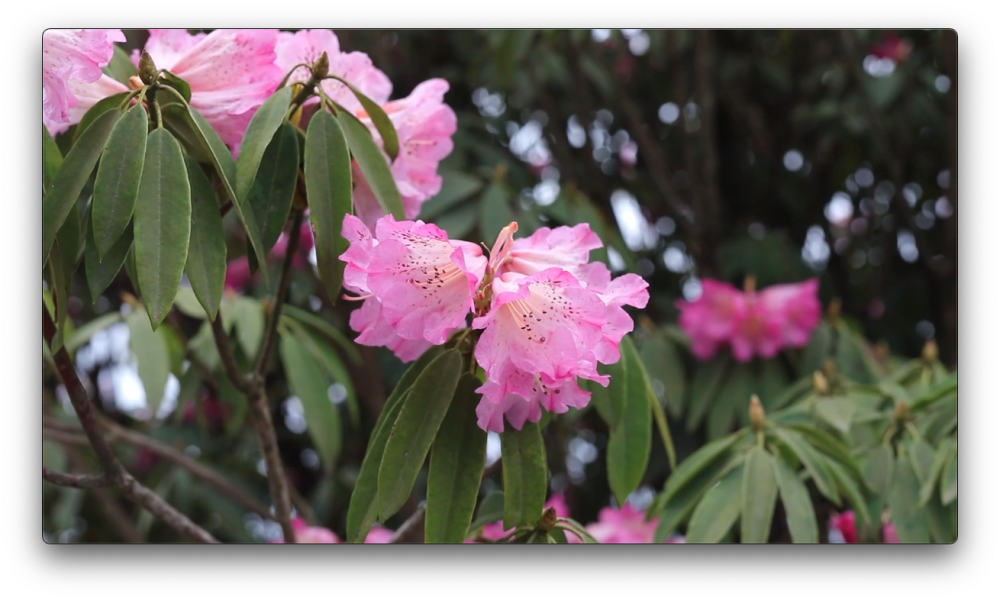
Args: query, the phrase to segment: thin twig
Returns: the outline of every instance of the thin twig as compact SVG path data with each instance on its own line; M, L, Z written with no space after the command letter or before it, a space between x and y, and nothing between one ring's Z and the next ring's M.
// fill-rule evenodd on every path
M260 348L254 369L255 373L262 375L265 371L277 337L276 333L281 311L290 282L291 265L298 247L303 217L303 211L295 209L283 263L279 280L269 312L268 322Z
M260 392L249 400L250 408L249 419L257 437L259 446L264 457L269 490L275 510L275 517L282 528L285 540L294 540L295 536L291 521L291 497L288 485L266 396L262 385Z
M104 487L111 485L109 478L103 473L95 475L77 474L68 474L55 471L42 466L42 478L52 484L63 487L69 487L81 489L88 489Z
M422 504L400 527L394 534L389 543L394 544L403 542L407 536L423 523L425 512L425 508Z
M88 395L79 378L72 360L65 348L61 347L53 356L59 376L62 381L85 434L91 445L106 476L126 497L144 508L171 527L192 541L210 543L217 543L215 538L157 495L139 483L124 467L117 458L111 446L102 434L102 430ZM42 308L44 340L50 345L57 330L43 302Z
M214 339L221 363L227 376L235 388L249 397L256 394L259 386L250 378L245 376L241 373L229 344L229 338L224 329L220 315L210 323Z

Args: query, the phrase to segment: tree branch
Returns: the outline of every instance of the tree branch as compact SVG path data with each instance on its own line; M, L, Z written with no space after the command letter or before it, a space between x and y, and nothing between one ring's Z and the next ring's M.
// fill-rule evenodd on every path
M284 258L282 265L280 277L269 313L267 325L254 369L255 373L262 376L266 369L275 343L277 326L280 320L280 314L290 282L291 265L298 247L303 217L303 210L294 210L294 215Z
M43 479L54 485L82 489L90 489L104 487L111 485L109 478L103 473L95 475L86 475L68 474L55 471L42 466L42 475Z
M425 508L422 504L400 527L394 534L389 543L393 544L405 542L405 539L412 533L423 523L425 514Z
M249 397L257 392L258 383L241 373L229 344L229 338L224 329L222 322L221 315L217 315L216 319L210 322L212 332L221 363L226 374L236 389Z
M116 487L128 498L141 506L192 541L210 543L217 543L216 539L150 490L139 483L124 467L117 458L109 443L104 437L87 393L78 376L74 365L66 349L62 347L52 355L55 365L85 434L99 461L106 477ZM50 345L57 330L43 302L42 308L44 340Z

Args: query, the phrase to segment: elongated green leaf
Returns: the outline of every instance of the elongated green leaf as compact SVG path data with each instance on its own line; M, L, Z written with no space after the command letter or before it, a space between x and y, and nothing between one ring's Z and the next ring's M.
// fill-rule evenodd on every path
M450 407L432 447L427 488L427 502L425 522L425 539L427 543L462 543L469 529L475 507L485 461L487 433L477 426L476 408L480 398L475 391L480 385L479 379L466 373L460 380Z
M953 445L949 453L942 472L940 485L941 495L941 503L944 505L949 505L957 499L957 446Z
M863 473L852 456L847 446L833 435L818 428L803 424L789 423L783 427L797 431L815 448L825 455L840 463L857 479L863 479Z
M132 353L136 359L138 374L142 382L146 397L146 405L155 413L162 401L170 371L170 360L168 344L165 330L153 330L148 319L140 311L133 311L126 318L130 336L129 342Z
M134 214L135 255L140 287L149 317L155 329L169 311L181 280L187 256L191 226L191 191L181 147L166 129L157 129L148 135L145 161Z
M790 466L779 458L773 461L775 478L777 482L782 504L784 508L788 527L793 543L818 543L818 527L814 509L807 489Z
M682 487L664 503L659 502L651 508L657 509L647 517L659 516L659 521L654 539L655 543L661 543L681 525L692 513L698 502L707 491L712 488L729 472L740 467L743 463L744 455L736 455L728 451L717 457L697 473L687 484Z
M678 465L677 469L672 473L665 486L664 491L657 503L661 505L659 510L669 504L670 499L691 482L702 471L714 463L735 444L739 437L735 434L709 443L705 445Z
M521 430L514 429L508 425L500 435L503 466L504 506L504 525L506 529L536 523L541 516L544 509L548 477L544 444L539 426L535 423L525 422Z
M852 506L860 519L866 523L872 522L870 514L867 507L868 503L862 493L857 481L847 471L841 464L835 461L828 461L827 466L837 483L839 490L843 492L851 506Z
M748 423L748 408L751 397L754 391L754 375L750 364L736 364L729 372L717 395L712 401L712 406L708 416L706 429L709 439L717 439L731 432L740 420Z
M509 203L506 187L500 183L493 183L486 190L479 201L480 213L480 230L483 240L495 240L503 227L516 220L516 216Z
M639 354L652 380L653 385L662 390L662 395L667 411L672 419L679 419L683 413L686 390L686 378L684 370L684 365L679 348L661 332L657 330L641 348Z
M322 368L314 359L307 350L293 335L283 335L280 340L279 351L291 391L298 397L302 404L309 434L327 472L331 472L341 451L341 437L342 433L339 412L328 396L328 384Z
M99 258L103 258L120 237L132 218L143 168L147 140L148 116L143 106L137 105L127 111L116 123L108 139L98 167L94 188L92 212L92 225Z
M169 71L164 71L162 74L163 83L168 86L179 92L184 99L185 102L190 102L191 96L191 92L190 85L183 79Z
M112 246L102 260L98 258L96 245L92 236L93 227L88 230L88 241L85 249L84 260L89 292L91 298L94 302L111 283L119 273L125 260L128 255L133 243L133 232L132 225L128 224L121 236Z
M73 141L74 145L80 141L83 135L98 119L106 113L111 111L117 109L129 94L129 92L123 92L100 100L96 103L86 112L77 125L73 137Z
M266 265L267 257L257 219L250 204L238 196L235 189L237 174L237 167L228 148L211 126L200 113L189 107L187 116L190 120L191 132L196 138L195 142L208 156L220 179L227 196L232 203L243 226L255 254L258 264ZM268 269L260 269L261 276L266 286L270 286Z
M286 305L283 310L284 314L291 318L312 328L317 330L339 346L353 363L360 364L362 359L354 343L347 338L341 331L323 319L314 314L290 305Z
M310 218L317 256L317 268L330 302L335 302L340 291L345 263L337 258L347 249L347 243L341 233L345 216L352 211L352 191L350 156L344 134L339 121L324 111L319 111L312 117L306 135L304 155L304 174L310 211Z
M620 345L621 358L619 362L622 366L619 381L612 379L609 385L612 398L621 395L622 412L617 426L610 431L607 450L607 464L609 484L619 504L624 504L629 494L635 490L641 482L648 463L651 444L651 409L641 363L630 337L625 335Z
M429 364L438 358L445 350L440 346L434 346L427 351L407 370L386 401L373 429L366 454L363 460L351 498L347 518L347 540L353 543L362 541L375 521L378 517L378 475L386 444L408 392L418 377L425 371Z
M835 479L829 469L827 460L815 450L796 432L780 428L775 430L775 435L790 448L803 464L821 493L835 503L839 504L840 500Z
M694 375L690 389L690 400L687 405L688 413L686 427L689 432L693 432L701 423L709 410L717 399L717 394L726 378L732 360L728 354L720 354L707 363L700 364Z
M282 315L281 320L282 326L287 328L309 352L312 357L322 368L332 382L342 385L345 391L345 398L352 423L356 428L360 421L360 411L351 377L336 353L324 338L300 323Z
M469 531L470 533L484 525L496 522L502 520L504 507L504 496L502 490L492 490L483 500L480 504L475 516L475 520L470 524Z
M216 318L222 298L225 279L227 250L223 225L214 191L208 179L198 164L192 159L186 159L186 166L191 188L191 230L185 270L194 294L211 321Z
M128 53L118 45L115 45L111 59L107 65L103 68L104 72L117 81L125 85L129 85L129 78L137 74L137 68L132 62Z
M383 147L391 162L397 158L399 150L399 142L397 133L394 126L382 107L372 100L344 78L333 75L333 77L351 90L360 103L375 127L382 141Z
M815 406L817 415L832 426L844 433L848 433L850 429L854 410L854 404L852 399L848 397L829 397L817 401Z
M265 101L251 118L241 144L236 167L235 193L242 202L247 202L262 159L269 144L283 121L291 101L292 87L286 87L280 89Z
M43 123L42 128L43 152L43 195L49 194L49 189L62 163L63 158L58 146Z
M799 376L805 378L811 378L814 371L822 371L826 360L832 357L834 346L834 330L824 318L813 333L808 344L804 350L799 367Z
M385 156L375 143L368 129L355 117L347 111L340 110L337 117L350 150L379 204L385 213L393 215L398 220L405 219L402 201Z
M262 342L265 325L265 317L260 302L253 298L244 296L240 296L233 301L231 317L236 327L236 337L245 356L251 360L255 358Z
M741 543L766 543L769 536L778 490L775 475L775 461L767 451L760 447L755 447L748 453L744 466L742 489L741 528Z
M910 447L909 453L913 470L921 484L926 481L930 474L934 458L934 448L924 440L914 440Z
M717 484L706 493L695 509L690 521L686 537L688 543L718 543L726 536L740 515L742 503L741 501L744 469L734 469Z
M56 236L70 212L75 208L77 200L87 182L103 151L109 135L119 116L117 112L108 112L101 115L81 138L73 146L63 161L51 184L48 195L44 197L42 204L42 229L43 257L42 262L44 266Z
M890 511L897 535L902 543L930 543L930 537L925 518L918 505L918 500L920 483L909 460L905 457L899 456L894 464L892 481L887 498Z
M892 450L887 446L883 445L875 448L868 453L867 460L864 470L865 483L868 487L879 496L884 497L888 495L889 490L893 475L893 457Z
M927 504L939 486L937 485L946 462L949 457L952 448L951 441L941 443L935 451L929 472L922 482L919 500L919 505L924 506Z
M415 481L439 428L445 417L456 389L462 366L462 355L456 350L448 350L432 362L413 384L390 433L379 470L378 481L379 515L383 521L396 513L409 496Z
M299 149L298 138L294 128L289 122L283 122L275 133L263 155L249 199L258 223L265 249L269 252L279 238L290 211L298 178L299 166Z

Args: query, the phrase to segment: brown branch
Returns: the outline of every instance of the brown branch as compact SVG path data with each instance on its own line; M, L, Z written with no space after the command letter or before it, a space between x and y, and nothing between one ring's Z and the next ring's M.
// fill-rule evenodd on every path
M409 535L415 532L417 528L423 523L425 514L425 507L420 505L416 510L400 527L394 534L389 543L393 544L398 543L404 543Z
M71 358L63 346L53 356L56 367L74 409L80 421L83 431L95 453L106 477L129 499L138 504L171 527L192 541L210 543L218 542L215 538L157 495L140 484L124 467L117 458L108 442L102 434L101 428L88 395L79 378ZM57 330L43 302L42 308L44 340L50 345Z
M104 487L111 485L109 478L103 473L95 475L77 474L68 474L55 471L42 466L42 478L51 484L63 487L69 487L81 489L88 489Z
M261 451L264 456L269 490L275 510L275 518L282 527L284 539L289 540L295 540L294 530L291 524L291 501L289 488L279 450L275 431L271 417L266 394L261 385L259 393L249 399L250 408L249 419L257 437Z
M291 229L281 270L280 278L274 294L274 298L269 313L268 321L253 372L261 376L265 372L277 337L276 331L285 297L290 283L291 265L298 247L303 217L303 210L294 210Z
M259 384L251 378L243 375L238 366L229 344L229 340L222 323L221 315L217 315L216 319L210 322L213 336L223 369L235 388L249 397L256 394Z

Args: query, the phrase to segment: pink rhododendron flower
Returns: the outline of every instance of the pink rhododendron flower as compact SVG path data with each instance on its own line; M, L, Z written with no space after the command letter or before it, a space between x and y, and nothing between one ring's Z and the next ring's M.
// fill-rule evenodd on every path
M280 31L276 51L276 64L284 74L301 64L312 65L325 51L329 61L329 74L338 76L348 81L365 95L380 105L388 101L392 90L392 84L386 75L374 66L369 56L361 52L341 53L338 37L330 30L301 30L294 33ZM342 83L335 80L325 80L320 85L327 96L350 111L358 111L362 107L353 92ZM307 82L311 75L308 68L297 67L287 82ZM313 97L305 103L311 105L319 102L319 98Z
M902 62L906 60L913 50L913 46L911 42L901 39L897 34L890 32L883 35L881 42L872 46L870 50L872 55L881 59L890 59L896 62Z
M741 291L724 282L707 279L702 281L702 295L695 301L677 301L680 312L679 324L692 340L692 351L699 359L706 360L712 357L720 347L728 343L737 361L746 362L757 356L772 358L784 347L804 347L821 319L821 306L817 296L819 280L813 279L797 284L776 285L757 292L752 289Z
M365 539L365 544L385 544L390 543L395 533L394 531L377 525L375 525L370 530Z
M625 504L622 508L604 507L599 514L599 521L585 526L588 532L601 543L653 543L655 533L659 520L655 518L647 522L644 511L635 510L630 504Z
M883 525L883 543L889 543L896 544L901 543L893 523L889 522Z
M87 98L81 98L89 84L102 81L101 86L106 88L104 79L111 81L123 90L124 86L107 77L101 69L110 62L114 51L114 42L125 42L125 37L120 29L48 29L43 34L43 122L52 135L59 133L78 121L89 106Z
M294 517L292 521L292 526L295 533L296 543L303 544L338 544L344 542L332 531L322 527L310 527L301 517ZM395 532L377 525L368 532L364 544L389 544ZM279 540L273 543L284 543L284 540Z
M828 527L830 532L828 536L831 543L858 543L854 511L845 511L845 512L831 516Z
M367 345L390 346L403 361L413 360L430 345L444 343L451 332L465 325L467 316L473 305L472 296L484 275L487 261L479 247L468 242L448 239L447 234L438 227L418 221L397 221L390 215L378 220L374 237L366 224L350 214L344 220L342 234L352 244L340 258L345 261L344 286L366 299L361 309L351 315L350 326L360 334L356 342Z
M514 528L508 529L504 529L502 520L483 526L481 537L489 540L496 541L502 539L514 531ZM551 508L554 510L557 517L565 518L569 518L570 514L563 495L558 493L552 495L543 508L547 509ZM576 536L566 531L567 539L577 540ZM473 543L473 540L466 540L466 543Z
M408 97L383 104L382 107L392 122L399 141L399 152L390 169L401 196L406 217L411 219L418 216L421 204L440 191L442 180L437 173L438 164L453 150L452 137L457 129L457 118L454 111L442 101L450 85L443 79L433 79L419 84ZM376 220L384 214L367 182L355 164L352 174L355 182L354 202L357 215L371 228ZM355 113L367 126L380 145L382 140L367 114L359 108Z

